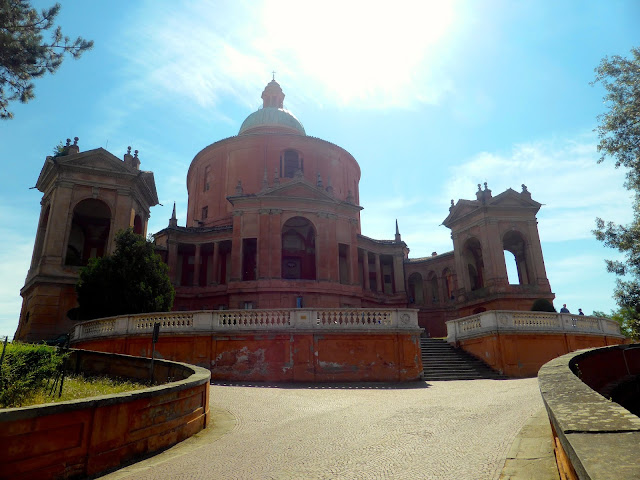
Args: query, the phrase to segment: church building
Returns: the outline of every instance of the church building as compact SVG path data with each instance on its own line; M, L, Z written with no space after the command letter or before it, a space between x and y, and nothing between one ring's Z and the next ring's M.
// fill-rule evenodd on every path
M174 310L330 308L415 308L425 335L436 337L446 336L445 321L488 310L529 310L536 299L554 300L546 274L535 215L540 207L523 184L520 193L511 189L494 196L486 184L479 185L474 200L453 201L442 223L451 230L454 250L424 258L409 258L409 249L397 228L393 239L373 239L361 233L359 192L360 166L350 153L331 142L307 135L302 123L283 106L285 96L278 82L271 80L262 93L263 106L244 120L237 135L208 145L195 156L187 173L188 205L186 224L180 227L174 211L167 227L154 234L157 251L169 266L170 278L176 290ZM140 170L138 155L127 152L123 161L101 148L80 153L77 143L67 145L61 156L47 158L36 185L43 195L41 212L31 265L21 294L24 299L16 338L31 341L45 339L70 331L74 324L68 314L76 305L74 287L80 267L92 257L113 253L115 232L129 227L146 236L150 208L158 203L153 173ZM516 265L519 283L509 284L504 251L512 252Z

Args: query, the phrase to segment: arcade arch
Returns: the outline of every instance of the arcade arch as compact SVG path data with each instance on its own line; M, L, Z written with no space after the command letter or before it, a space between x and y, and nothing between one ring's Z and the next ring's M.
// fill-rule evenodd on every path
M421 274L417 272L410 275L408 280L409 296L409 303L414 303L418 305L424 304L424 299L423 280Z
M282 231L282 278L287 279L295 279L316 280L316 263L315 244L316 232L312 223L307 219L303 217L292 217L283 224Z
M526 285L530 283L530 271L526 256L526 242L523 235L519 232L515 230L511 230L504 235L502 242L505 255L505 263L510 259L512 263L515 259L515 268L517 272L517 282L512 281L516 279L509 278L509 283L512 284ZM507 252L511 252L512 256L508 255Z
M71 226L66 248L65 265L82 266L87 264L89 258L101 257L106 253L111 221L111 211L105 203L96 199L86 199L79 202L74 208Z

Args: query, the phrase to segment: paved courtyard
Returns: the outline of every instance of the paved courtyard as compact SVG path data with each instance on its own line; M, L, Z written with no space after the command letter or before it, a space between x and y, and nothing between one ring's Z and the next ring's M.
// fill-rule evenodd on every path
M107 479L265 479L400 479L493 480L499 477L509 448L520 429L529 418L543 406L536 378L498 381L488 380L413 383L404 388L389 386L292 386L279 387L211 385L211 404L215 425L183 443L159 455L108 475Z

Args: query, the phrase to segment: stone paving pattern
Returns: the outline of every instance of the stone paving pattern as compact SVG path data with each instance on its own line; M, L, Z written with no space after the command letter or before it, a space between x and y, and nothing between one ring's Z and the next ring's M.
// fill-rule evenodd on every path
M186 446L179 445L153 458L128 467L105 477L111 479L239 479L243 480L308 479L419 479L494 480L499 478L510 448L517 434L528 419L543 407L536 377L531 379L416 382L400 387L392 385L279 386L245 386L211 385L212 411L229 412L235 419L235 425L224 435L212 435L216 425L203 431L204 435ZM214 414L213 422L225 415Z

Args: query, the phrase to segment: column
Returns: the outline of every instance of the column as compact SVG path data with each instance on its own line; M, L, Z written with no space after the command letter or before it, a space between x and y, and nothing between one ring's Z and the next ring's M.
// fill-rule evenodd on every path
M257 279L265 279L270 277L270 266L271 262L270 245L270 237L269 233L270 221L269 209L261 209L259 212L259 229L257 250Z
M200 286L200 278L201 256L201 245L196 243L195 247L194 264L194 269L193 286Z
M282 210L276 209L271 209L269 216L269 244L270 248L269 257L269 273L271 278L281 279L282 255L282 246L281 229L282 231L281 218Z
M233 211L233 229L232 240L231 263L231 268L230 281L240 281L242 277L242 211Z
M405 285L404 264L403 260L404 258L402 254L395 254L393 257L393 267L394 273L395 293L404 293L406 290Z
M70 185L59 185L52 195L51 204L51 208L49 216L49 227L43 247L42 259L41 264L49 264L62 265L62 259L65 254L67 232L70 228L71 220L73 216L73 212L71 208L72 186Z
M219 274L219 242L214 242L213 246L212 265L211 279L211 283L216 285L220 283Z
M369 258L368 260L369 255L368 251L364 250L363 251L363 289L366 291L370 291L369 267Z
M452 238L454 246L454 251L455 269L458 276L458 289L462 289L466 292L470 292L471 290L468 272L464 259L463 244L458 233L452 234Z
M173 285L178 285L177 277L178 247L178 243L173 240L167 240L168 250L168 255L167 264L168 262L170 280Z
M357 223L358 223L356 219L350 219L351 235L351 243L349 249L349 257L350 265L349 270L350 276L349 280L351 285L355 285L359 283L358 255L357 240Z
M382 277L380 259L380 255L376 253L375 256L376 279L376 281L377 291L380 293L384 293L384 287L382 281Z

